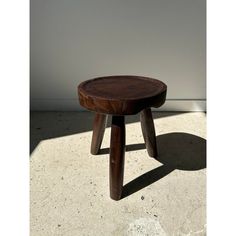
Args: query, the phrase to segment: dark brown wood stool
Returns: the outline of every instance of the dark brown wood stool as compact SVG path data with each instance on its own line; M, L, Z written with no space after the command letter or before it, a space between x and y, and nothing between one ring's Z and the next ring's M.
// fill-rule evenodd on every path
M99 152L104 134L108 114L112 115L112 119L110 149L110 166L109 170L110 174L110 197L115 200L120 200L122 193L124 169L125 137L125 115L132 115L140 112L141 126L143 135L148 153L152 157L157 157L157 151L154 124L150 107L159 107L164 104L167 90L167 86L159 80L145 77L135 76L120 75L118 76L114 76L100 77L82 82L78 87L79 100L81 105L89 110L96 112L93 127L93 132L91 148L91 153L95 155Z

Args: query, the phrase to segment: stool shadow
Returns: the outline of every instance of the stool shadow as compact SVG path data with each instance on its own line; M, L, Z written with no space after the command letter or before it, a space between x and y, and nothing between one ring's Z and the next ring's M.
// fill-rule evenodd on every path
M155 158L157 161L162 163L163 165L156 168L147 172L123 186L122 199L148 186L166 176L173 171L177 169L180 170L190 171L194 171L206 168L206 140L198 136L186 133L167 133L156 137L157 145L159 154L157 158ZM126 146L126 151L131 151L145 149L145 143L141 144L134 144ZM100 150L104 154L109 152L108 148Z
M170 173L174 170L174 168L164 165L161 166L156 168L150 171L149 171L142 175L136 178L130 182L123 186L122 194L122 198L124 198L146 187L159 180L164 177Z

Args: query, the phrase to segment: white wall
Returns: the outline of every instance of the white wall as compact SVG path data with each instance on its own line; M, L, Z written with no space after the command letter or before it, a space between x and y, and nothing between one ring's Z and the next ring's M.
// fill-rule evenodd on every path
M127 74L148 76L160 79L168 85L168 100L163 109L168 110L205 110L205 104L206 85L205 50L205 0L31 0L31 109L36 110L76 110L80 109L77 97L77 85L82 81L98 76L120 74Z

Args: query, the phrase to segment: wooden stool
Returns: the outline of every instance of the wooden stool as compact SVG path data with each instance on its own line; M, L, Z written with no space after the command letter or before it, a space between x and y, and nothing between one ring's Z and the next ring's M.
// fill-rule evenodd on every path
M93 132L91 148L91 153L95 155L99 152L104 134L108 114L112 115L112 121L110 143L110 166L109 170L110 174L110 197L115 200L119 200L122 195L124 168L125 138L125 115L132 115L141 111L140 115L142 131L148 153L150 156L155 158L157 154L155 131L152 115L150 107L159 107L164 104L167 90L167 86L162 82L158 80L145 77L135 76L129 76L124 75L120 76L114 76L100 77L82 82L78 87L79 100L81 105L89 110L96 112L93 127Z

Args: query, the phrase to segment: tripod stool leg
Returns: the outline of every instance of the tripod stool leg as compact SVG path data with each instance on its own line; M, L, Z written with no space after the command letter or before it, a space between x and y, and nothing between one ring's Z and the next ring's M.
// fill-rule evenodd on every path
M114 200L118 200L121 198L123 185L124 167L125 145L125 121L124 116L113 116L112 119L111 133L110 152L110 164L109 168L110 184L110 197Z
M93 133L91 147L91 154L95 155L98 154L99 151L101 146L105 130L107 121L107 115L103 114L96 113L94 118L93 129Z
M144 139L145 143L149 156L154 157L154 159L158 155L156 142L155 129L152 114L150 107L146 109L142 110L140 114L141 126Z

